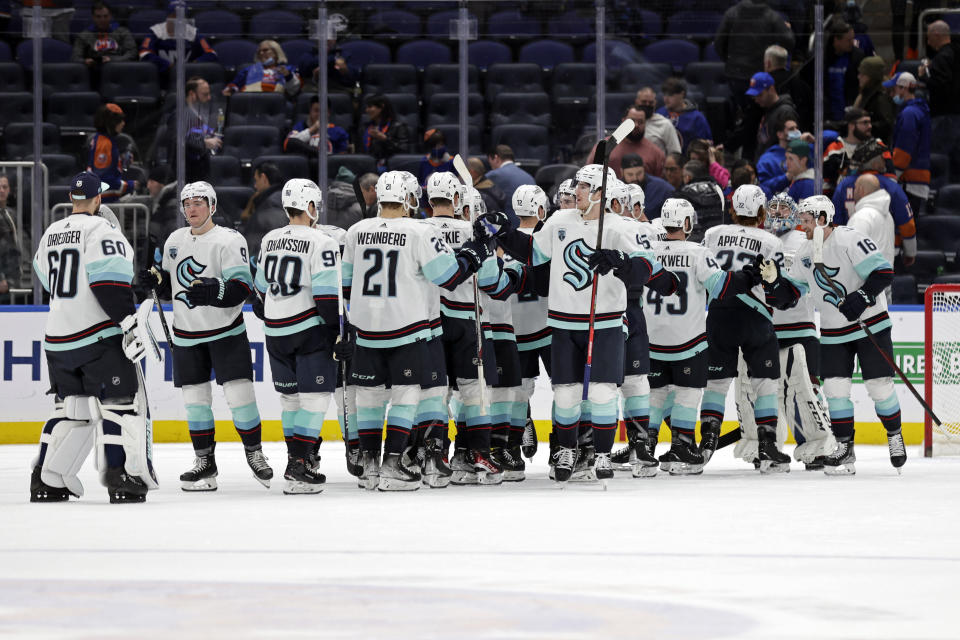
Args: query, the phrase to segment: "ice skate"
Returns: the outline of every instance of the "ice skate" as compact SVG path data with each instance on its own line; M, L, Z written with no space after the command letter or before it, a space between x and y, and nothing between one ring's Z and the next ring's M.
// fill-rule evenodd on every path
M721 426L720 420L714 419L705 419L701 424L701 441L699 447L699 451L704 459L704 464L708 463L717 449Z
M422 472L422 464L424 460L424 451L423 447L411 447L406 447L401 457L401 463L404 467L412 472L419 474Z
M856 471L855 468L855 459L854 445L852 441L838 441L836 449L832 454L819 458L814 462L821 462L824 466L824 473L828 475L854 475Z
M498 466L489 449L481 449L477 450L470 450L467 457L473 461L473 468L476 474L478 484L487 485L493 485L502 483L503 479L503 474L502 469Z
M361 474L358 478L358 487L371 491L376 489L379 483L380 467L380 459L379 452L365 451L362 454L362 469Z
M775 440L776 436L774 432L768 433L764 432L759 434L758 450L759 468L761 474L777 473L788 473L790 470L790 456L784 453L777 448Z
M894 434L888 434L888 445L891 464L897 470L898 474L902 474L902 469L907 459L906 451L901 430Z
M451 461L450 467L452 472L451 479L451 483L455 485L471 485L480 484L472 459L468 459L468 451L464 448L455 448L454 456Z
M195 459L193 468L181 474L180 478L182 491L216 491L217 487L217 483L216 479L218 474L216 463L213 451L203 454L198 454Z
M445 450L441 439L430 439L426 441L425 454L422 476L422 483L432 488L443 488L449 485L451 481L452 471L447 463Z
M318 437L317 441L313 445L305 461L307 467L315 471L319 468L319 463L321 459L319 452L320 447L322 443L322 437Z
M608 481L614 477L614 471L612 467L609 453L596 453L593 468L594 477L600 482L604 490L606 490Z
M548 439L549 450L548 465L548 478L551 480L555 480L555 471L556 457L558 446L556 443L554 432L550 432Z
M652 477L656 475L658 471L659 462L653 454L653 449L656 443L650 444L651 438L649 434L638 431L630 435L630 440L629 445L632 451L630 464L632 476L636 478L647 477Z
M268 489L270 488L270 482L274 475L272 468L268 465L266 457L263 453L262 447L258 447L254 449L246 449L245 454L246 460L254 475L255 479Z
M579 447L575 466L572 474L570 478L570 482L595 482L597 477L594 471L595 449L593 445L585 445Z
M347 443L345 453L346 467L349 474L359 478L362 473L363 468L361 460L362 454L358 444L352 444Z
M33 471L31 477L31 487L30 502L55 502L68 501L70 496L79 497L65 488L59 488L48 485L41 480L41 466L36 466Z
M104 475L104 483L107 487L109 498L111 504L126 503L140 503L145 502L148 489L146 485L140 478L127 474L123 467L109 467Z
M704 459L692 441L681 438L672 444L671 448L667 453L660 457L660 464L662 468L668 463L670 475L697 475L703 473Z
M631 471L636 458L635 452L630 444L629 444L611 453L611 464L613 469L620 472Z
M391 453L385 456L382 466L380 467L379 480L377 487L378 491L414 491L420 488L421 478L419 473L405 467L401 462L401 454Z
M282 493L289 495L312 494L321 492L326 479L324 474L320 473L306 461L302 459L290 457L283 477L287 483Z
M517 482L525 480L525 464L521 456L521 447L517 446L506 448L500 448L495 453L495 460L497 464L501 469L503 473L503 480L509 482Z
M554 475L553 479L562 484L570 480L573 473L576 460L576 449L566 447L558 446L553 457L554 465L553 471Z
M523 456L531 460L536 453L538 448L538 441L535 426L532 418L528 417L524 427L521 443L521 448Z

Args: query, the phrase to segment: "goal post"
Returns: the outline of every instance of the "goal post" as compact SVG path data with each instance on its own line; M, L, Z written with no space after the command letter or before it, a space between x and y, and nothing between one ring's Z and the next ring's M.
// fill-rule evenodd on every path
M933 284L926 290L924 307L925 343L925 362L924 391L925 399L942 422L940 426L935 425L929 415L925 415L924 456L943 455L960 455L960 284Z

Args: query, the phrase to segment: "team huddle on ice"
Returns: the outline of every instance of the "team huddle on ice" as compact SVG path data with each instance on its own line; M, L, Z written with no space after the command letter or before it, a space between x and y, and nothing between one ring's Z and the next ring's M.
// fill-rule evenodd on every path
M639 476L700 474L717 448L737 439L735 454L765 473L789 471L791 458L780 450L789 427L798 445L792 455L807 468L834 474L854 474L852 378L857 355L865 384L888 435L891 464L899 469L906 460L892 370L880 351L893 355L885 292L894 269L870 239L850 227L832 225L834 206L827 197L813 196L796 203L784 193L767 200L759 186L743 185L733 194L732 223L709 228L701 244L689 241L697 216L688 200L668 198L658 219L646 221L643 190L591 163L561 185L553 205L539 186L520 186L512 196L513 214L486 212L480 194L452 173L433 173L425 188L433 217L417 219L422 190L412 173L388 170L377 181L378 214L348 229L317 225L323 203L320 189L308 179L290 180L281 193L290 224L265 235L258 256L249 256L241 234L213 223L217 193L205 181L185 185L180 198L187 224L173 233L139 281L173 304L171 345L175 386L181 387L196 461L180 478L186 492L217 489L211 377L215 371L255 478L267 487L274 474L261 449L261 419L254 394L251 354L241 307L250 297L263 324L288 452L285 493L317 493L326 481L319 469L320 428L333 398L344 435L347 467L362 488L388 491L524 480L525 462L538 448L529 405L541 364L553 387L550 478L560 482L609 480L617 469ZM41 241L33 265L51 300L44 344L57 407L43 430L31 484L31 501L63 501L84 491L76 475L92 448L111 502L140 502L157 484L152 462L148 404L138 361L157 349L147 321L152 302L135 307L133 250L118 229L98 215L100 182L86 172L75 177L74 214L50 225ZM740 431L720 436L727 393L734 380ZM669 451L654 455L662 425L672 432ZM612 452L621 419L626 427L628 447ZM447 426L456 423L452 457Z

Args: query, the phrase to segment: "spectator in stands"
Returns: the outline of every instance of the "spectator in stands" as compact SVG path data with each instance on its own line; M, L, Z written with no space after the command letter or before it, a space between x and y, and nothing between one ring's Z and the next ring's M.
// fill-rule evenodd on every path
M797 139L790 142L785 152L786 175L790 182L788 193L797 203L804 198L815 195L814 169L810 166L811 162L811 145L805 141Z
M645 138L653 142L662 149L664 153L681 152L681 147L677 129L667 117L656 112L657 101L655 89L646 85L637 91L635 102L636 106L644 112L646 118L645 123Z
M345 229L362 220L364 210L358 200L352 184L356 177L345 167L341 167L335 179L328 184L325 202L325 224L333 225Z
M883 85L887 88L893 88L893 102L901 108L894 128L892 145L893 151L893 162L899 181L903 186L913 210L916 214L920 214L922 204L927 200L930 190L930 167L931 125L930 110L925 98L917 96L917 80L910 72L899 72Z
M146 205L150 208L149 238L151 249L148 254L155 257L154 248L162 249L168 236L181 225L180 205L175 177L167 165L157 165L150 170L146 184L147 195L137 197L134 201L139 201Z
M668 118L678 132L682 149L685 153L688 146L692 140L701 139L712 141L713 135L706 118L697 108L697 106L686 98L686 83L683 79L671 77L664 81L662 88L664 106L657 110L658 114Z
M840 121L844 118L844 109L855 101L859 89L857 75L860 63L866 56L855 44L854 28L834 14L825 25L824 68L825 120ZM802 74L808 85L813 86L815 65L811 63L806 65Z
M113 102L99 106L94 117L94 124L96 132L89 140L87 171L94 173L110 188L102 194L102 202L112 202L127 194L135 192L140 186L135 180L124 180L123 176L125 164L129 164L129 159L119 145L117 138L125 126L125 116L123 110Z
M870 114L871 118L873 135L881 139L886 143L890 141L894 124L896 119L896 110L892 100L882 86L885 65L883 59L878 56L871 56L863 60L860 64L858 75L860 91L853 106L860 108Z
M130 30L113 21L111 8L104 2L98 1L91 4L92 23L76 36L73 47L73 61L85 63L93 75L93 86L99 86L99 70L102 64L112 61L129 61L137 58L137 46Z
M421 159L418 173L419 185L426 185L427 179L433 172L454 172L453 158L448 152L444 134L436 129L428 129L424 135L424 146L425 156Z
M240 232L244 235L251 255L256 255L259 251L262 239L269 231L286 225L289 221L282 204L282 188L284 181L278 166L271 162L264 162L254 169L254 192L240 216Z
M788 51L779 45L772 45L764 52L763 61L763 71L773 76L778 93L791 96L797 111L801 118L797 124L803 129L810 130L813 126L814 98L811 87L798 74L787 69L789 58Z
M252 64L238 71L233 81L223 89L223 95L229 96L239 91L248 92L277 92L282 90L289 98L294 96L300 91L300 78L295 68L289 64L286 55L278 42L271 40L263 40L259 44Z
M355 191L363 201L362 213L364 218L375 217L378 213L377 207L376 184L380 175L370 172L357 177L354 181L354 187Z
M210 156L222 147L222 140L210 125L210 116L211 90L207 81L199 77L191 77L185 85L186 117L185 162L185 182L193 182L207 179L210 172ZM176 169L176 146L177 114L174 110L167 116L168 147L167 156L172 167Z
M664 162L664 166L663 177L675 190L679 190L683 185L683 167L687 160L685 156L677 151L666 155Z
M512 150L508 145L500 144L487 154L487 159L491 169L486 175L505 195L504 211L513 214L512 197L517 187L524 185L532 185L537 184L532 176L514 163L514 155Z
M779 14L768 6L766 0L742 0L725 11L714 42L717 53L725 64L725 74L736 103L742 106L747 102L743 97L752 75L758 68L761 63L763 53L768 46L777 44L791 51L794 45L794 35L789 26Z
M623 181L629 184L638 184L643 190L644 194L646 215L649 220L660 216L660 212L663 202L673 194L675 188L664 179L648 174L645 170L642 156L635 154L627 154L621 160L621 168L623 176Z
M348 92L353 90L356 84L356 78L347 61L347 57L337 45L335 40L329 40L328 45L328 90L338 92ZM309 53L303 54L297 62L298 73L304 86L303 91L316 92L319 78L319 68L318 64L319 58L318 48L314 47Z
M165 75L176 60L175 17L175 3L170 1L168 17L165 22L154 24L150 29L150 34L145 38L140 47L139 54L140 61L150 62L156 65L161 73ZM189 24L185 25L187 62L214 62L218 60L216 53L204 37L200 35L195 26Z
M284 141L284 151L288 153L298 153L312 157L316 157L320 139L320 116L319 97L315 95L311 98L309 112L305 120L300 120L294 124ZM327 128L327 154L340 154L349 152L349 133L344 129L328 121Z
M405 153L409 145L410 132L406 124L396 118L391 101L385 95L375 95L367 98L365 112L369 119L365 127L362 139L363 151L373 156L377 160L378 168L382 173L386 168L386 160L391 156L397 153Z
M932 120L932 152L947 154L950 160L950 182L960 182L960 38L951 37L949 24L939 20L930 24L927 31L927 41L930 51L930 61L921 66L919 73L921 77L925 78L930 98L930 109Z
M725 198L722 190L713 178L709 175L707 166L703 163L695 160L690 160L683 166L683 175L684 185L672 196L688 200L693 206L697 214L697 222L689 239L694 242L700 242L706 230L722 222L725 203Z
M708 167L709 173L723 190L728 186L730 177L729 171L716 160L718 153L722 153L722 148L719 149L713 146L710 141L702 139L697 139L690 141L687 150L689 159L699 161Z
M891 197L882 187L876 175L866 174L856 178L854 189L855 208L846 225L858 230L875 243L884 257L893 265L895 256L895 235L894 222L890 212Z
M832 192L841 178L847 175L853 155L858 145L872 138L872 122L869 114L857 107L848 107L845 112L844 121L846 133L827 146L824 152L823 174L825 191Z
M743 157L753 159L776 142L776 131L781 122L788 120L800 121L792 100L788 95L780 96L771 75L764 72L757 72L751 79L746 95L753 99L754 105L746 110L744 117L733 134L730 146L734 149L741 147Z
M756 168L758 183L764 191L768 198L788 188L791 180L787 175L786 156L787 147L790 142L801 139L802 134L795 120L784 120L777 126L775 133L778 143L769 147L760 157L757 163Z
M610 154L609 166L614 169L618 177L622 175L620 162L624 155L632 153L639 155L643 158L646 172L659 177L663 176L663 170L665 155L660 147L646 138L645 133L646 117L645 112L636 105L630 105L625 112L625 117L634 120L635 128L621 144L617 145ZM596 150L596 143L588 157L592 158Z
M484 201L487 211L494 211L501 212L505 210L506 204L506 197L504 193L486 174L486 168L483 161L480 157L470 157L467 161L467 166L473 180L473 185L480 193Z
M9 304L11 301L10 288L20 288L21 282L21 247L15 219L15 213L11 208L11 186L7 174L0 174L0 304Z

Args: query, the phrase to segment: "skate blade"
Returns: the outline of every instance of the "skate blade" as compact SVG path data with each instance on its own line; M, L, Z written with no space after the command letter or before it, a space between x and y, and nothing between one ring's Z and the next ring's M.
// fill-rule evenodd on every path
M186 481L182 481L182 490L189 492L217 491L217 485L216 478L212 477L194 482Z
M569 482L588 483L592 483L597 481L597 477L592 469L572 473Z
M431 488L445 488L451 484L451 476L441 476L436 474L434 475L426 475L422 476L422 484Z
M381 477L377 486L377 491L417 491L420 487L420 481L407 481L395 478Z
M257 476L254 473L253 478L258 482L267 489L269 490L270 488L271 483L271 479L262 479Z
M292 480L288 480L283 492L286 495L315 494L323 491L323 484L314 484L301 481Z
M761 460L759 470L761 474L788 473L790 470L789 463L776 463L770 460Z
M114 493L109 493L109 502L112 504L139 503L144 503L146 500L146 494Z
M525 471L506 471L502 473L503 477L503 481L508 482L520 482L525 480Z
M661 461L659 464L659 468L665 472L671 473L674 463L670 462L665 462Z
M608 489L608 480L606 479L601 479L599 480L600 486L601 486L603 491L607 491Z
M671 464L669 472L670 475L676 476L697 475L702 474L704 465L698 464L676 463L677 462Z
M455 485L475 485L480 484L476 473L464 471L453 471L451 478L451 483Z
M844 465L839 465L835 467L827 466L824 467L824 473L829 476L834 476L855 475L856 471L853 463L849 463Z
M502 483L504 479L504 473L492 473L484 472L477 474L478 478L478 483L481 485L498 485Z
M647 466L637 465L630 469L632 477L636 478L655 477L659 470L659 465L651 465Z
M529 460L533 459L536 453L536 449L534 448L532 449L522 448L522 455Z

